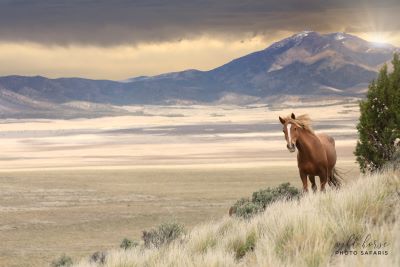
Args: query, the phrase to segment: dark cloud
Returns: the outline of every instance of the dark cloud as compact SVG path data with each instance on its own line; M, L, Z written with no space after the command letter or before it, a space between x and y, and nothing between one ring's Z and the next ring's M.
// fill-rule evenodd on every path
M267 36L276 31L298 31L306 29L321 31L335 31L353 29L358 29L362 31L379 30L397 31L400 27L400 23L396 15L400 12L400 0L379 0L375 1L367 0L328 0L324 1L308 0L273 0L261 1L247 0L183 1L171 0L167 1L145 0L136 1L120 0L109 1L105 0L71 0L67 1L55 0L0 0L0 41L29 41L46 44L67 45L71 44L102 45L112 45L128 43L155 42L176 40L204 35L214 35L229 38L243 38L255 35Z

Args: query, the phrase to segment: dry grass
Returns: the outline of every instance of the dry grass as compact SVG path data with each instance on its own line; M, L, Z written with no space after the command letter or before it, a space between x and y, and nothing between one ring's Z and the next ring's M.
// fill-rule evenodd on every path
M46 266L64 253L75 260L98 251L118 247L124 237L139 240L143 230L150 229L165 221L174 220L182 223L189 229L200 222L220 218L238 198L249 196L253 191L270 186L275 186L286 180L299 187L301 183L295 166L283 170L281 167L245 168L222 168L212 169L180 168L124 170L89 170L25 172L0 173L0 266L14 267L21 266Z
M225 217L221 220L197 226L184 237L160 249L145 249L141 246L130 250L116 250L110 251L104 266L113 267L148 266L283 266L400 266L400 224L399 220L400 210L399 200L400 172L391 170L380 174L361 177L355 182L338 191L329 191L325 194L310 194L297 202L277 202L268 207L264 213L249 220L243 220ZM361 240L348 250L358 251L358 255L345 256L335 255L335 244L345 242L353 235L359 236ZM370 241L387 242L387 246L383 248L362 247L370 242L362 242L370 235ZM387 251L389 255L360 255L365 251ZM96 266L85 259L75 266L83 267Z

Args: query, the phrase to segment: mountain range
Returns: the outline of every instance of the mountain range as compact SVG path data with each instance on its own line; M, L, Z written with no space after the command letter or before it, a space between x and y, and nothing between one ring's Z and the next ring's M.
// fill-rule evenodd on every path
M391 60L394 53L400 50L392 45L368 42L356 36L344 33L320 34L316 32L301 32L273 44L265 49L241 57L209 71L187 70L148 77L144 76L132 78L125 81L95 80L80 78L65 78L51 79L39 76L32 77L18 76L10 76L0 77L0 114L6 115L23 110L35 112L52 110L57 107L72 107L76 109L106 111L113 105L192 103L217 103L226 100L245 99L255 102L282 95L297 96L361 96L365 93L368 83L375 78L380 67Z

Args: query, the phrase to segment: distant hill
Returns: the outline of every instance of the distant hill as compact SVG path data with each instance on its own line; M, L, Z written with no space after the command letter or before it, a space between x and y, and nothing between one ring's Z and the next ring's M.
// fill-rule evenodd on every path
M352 35L343 33L321 34L314 32L302 32L278 42L261 51L255 52L232 61L222 66L208 71L188 70L149 77L144 76L133 78L123 82L104 80L94 80L78 78L68 78L50 79L38 76L34 77L10 76L0 78L0 111L12 106L16 107L20 105L36 109L38 104L44 108L49 103L57 104L75 101L82 101L116 105L131 104L156 104L206 102L222 102L227 99L231 102L246 100L245 102L256 102L274 96L284 95L299 96L311 95L316 96L359 96L364 93L368 83L376 77L378 69L385 63L391 60L394 52L400 50L392 45L371 43ZM8 100L1 100L13 98L12 104L7 104Z
M129 114L126 110L117 107L113 105L83 101L70 101L62 103L56 98L57 102L52 102L50 97L49 98L38 96L38 92L29 88L24 88L18 93L0 87L0 118L62 118L91 117L107 116ZM54 98L54 95L50 96Z

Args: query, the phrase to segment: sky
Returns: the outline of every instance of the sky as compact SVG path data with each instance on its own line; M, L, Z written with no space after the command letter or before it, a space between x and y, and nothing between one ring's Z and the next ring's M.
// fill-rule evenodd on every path
M246 0L220 0L216 1L200 0L171 0L167 1L155 0L68 0L0 0L0 76L13 75L40 75L53 78L60 77L83 77L87 78L120 80L143 75L153 75L187 69L209 70L236 58L258 50L264 49L274 42L304 30L317 31L321 33L342 32L353 34L370 41L390 43L400 48L400 0L266 0L262 1Z

